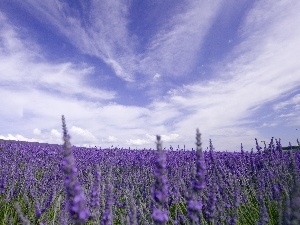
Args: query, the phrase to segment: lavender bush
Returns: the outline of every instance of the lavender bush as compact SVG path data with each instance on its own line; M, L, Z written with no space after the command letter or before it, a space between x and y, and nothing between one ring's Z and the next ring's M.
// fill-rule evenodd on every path
M66 199L70 216L70 217L75 224L81 224L85 223L88 219L90 215L90 210L86 207L85 196L81 189L80 185L77 178L77 170L72 152L70 141L70 136L68 135L64 116L62 116L63 135L64 143L63 147L64 149L64 158L62 162L62 169L64 173L65 177L64 182L66 194Z
M283 151L279 140L272 138L270 144L260 148L256 139L256 151L245 152L241 144L241 152L218 152L214 150L211 140L209 150L203 152L200 131L196 131L196 151L187 151L178 147L176 151L162 149L162 140L157 135L157 150L132 150L120 148L106 149L73 147L71 144L64 117L62 117L64 145L56 145L10 141L0 141L0 224L131 224L202 224L206 225L229 224L251 225L256 224L300 224L300 196L299 181L300 151Z

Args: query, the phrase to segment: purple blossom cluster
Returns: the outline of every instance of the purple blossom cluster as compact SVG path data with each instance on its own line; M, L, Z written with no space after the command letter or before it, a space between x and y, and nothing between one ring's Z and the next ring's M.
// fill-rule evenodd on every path
M35 143L7 141L0 141L0 196L1 210L0 223L5 224L164 224L270 224L300 224L300 151L284 151L279 140L272 138L269 145L259 146L257 139L255 151L245 151L241 143L241 152L219 152L215 150L210 139L208 151L203 151L200 131L196 131L196 150L190 151L178 148L163 149L161 137L157 136L157 151L143 149L137 151L120 148L101 149L97 148L80 148L71 145L64 117L62 118L64 145L54 145Z
M72 152L72 147L70 143L70 136L68 135L64 116L62 116L63 137L64 141L64 146L63 144L64 152L64 158L62 164L62 169L65 175L64 183L65 187L67 200L67 204L69 208L69 212L72 219L76 224L82 224L86 222L90 216L90 212L86 205L85 195L81 189L81 187L77 178L77 170Z
M166 210L166 204L168 201L168 188L167 184L166 163L166 157L164 151L162 151L162 147L161 138L158 134L157 136L157 146L158 156L155 165L155 180L154 187L152 190L152 196L157 206L154 206L152 216L153 219L156 224L164 224L169 220L167 208Z
M202 205L203 207L202 198L202 193L205 187L205 179L206 167L204 159L202 150L201 135L199 131L199 129L197 129L196 136L196 174L192 184L192 190L193 188L192 196L188 199L187 204L188 212L191 224L202 224L201 219L200 220L198 219L202 217Z

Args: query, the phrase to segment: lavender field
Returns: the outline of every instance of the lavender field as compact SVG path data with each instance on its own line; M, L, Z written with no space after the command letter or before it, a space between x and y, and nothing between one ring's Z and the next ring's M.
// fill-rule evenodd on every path
M195 144L196 151L173 150L163 150L162 141L157 135L157 150L131 150L118 148L112 149L84 148L75 147L71 145L64 117L62 117L64 140L63 145L38 144L7 141L0 142L0 172L1 176L0 185L0 224L131 224L204 224L208 225L219 224L238 224L242 225L265 224L300 224L300 194L299 177L300 155L299 151L283 151L279 140L271 139L269 146L260 148L256 139L256 151L246 152L241 145L241 151L232 153L215 151L210 140L210 150L202 152L201 135L197 129Z

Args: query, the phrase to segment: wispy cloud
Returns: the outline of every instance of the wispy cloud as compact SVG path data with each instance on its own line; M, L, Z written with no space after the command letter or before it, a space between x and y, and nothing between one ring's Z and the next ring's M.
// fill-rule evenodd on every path
M287 114L282 114L278 117L292 117L296 116L296 113L291 113Z
M61 143L60 122L61 114L65 114L72 139L72 144L89 145L131 145L155 148L155 135L160 134L166 148L170 144L186 144L187 148L194 147L196 127L202 132L203 147L208 146L208 139L212 138L216 149L238 150L241 142L248 151L254 146L254 137L268 139L268 134L262 132L258 127L275 129L282 124L274 119L284 118L290 121L283 126L300 125L299 102L300 65L298 61L298 55L300 51L300 35L298 31L300 3L265 1L255 3L242 22L238 30L238 36L232 43L233 47L218 64L212 66L212 78L205 81L200 80L186 85L173 84L173 88L168 90L168 95L160 95L154 92L155 99L150 104L142 106L126 106L121 103L107 104L108 100L115 101L119 91L110 91L90 87L88 82L95 69L88 64L77 64L73 62L48 63L38 46L29 39L21 38L15 28L0 13L0 93L1 103L0 114L4 121L3 126L9 135L2 135L0 138L22 138L19 140L43 140L50 143ZM21 4L34 15L64 35L75 46L85 54L96 56L112 68L117 76L130 83L144 81L135 85L141 87L146 84L168 86L168 82L176 76L186 76L196 64L208 31L218 13L221 1L198 3L192 0L151 37L147 47L141 52L134 43L137 39L131 36L128 26L128 11L131 6L124 1L110 1L100 5L94 1L81 3L81 8L76 10L65 2L57 1L38 2L29 0ZM266 113L259 111L271 105L268 112L278 117L263 121ZM24 132L11 132L11 125L22 127Z
M300 79L299 73L300 67L297 57L300 47L300 35L297 31L297 25L300 20L299 14L295 8L300 9L293 4L271 3L273 11L265 14L259 9L269 7L261 2L256 5L249 13L247 18L241 28L241 41L233 50L233 55L228 56L225 60L214 68L215 80L203 82L191 85L187 85L182 89L170 91L170 95L165 104L165 113L170 109L174 115L181 110L186 110L185 116L178 116L182 120L177 119L174 131L182 133L185 131L189 134L193 131L193 127L200 127L200 129L205 131L204 136L207 139L209 133L218 133L221 137L216 140L216 143L226 143L226 139L232 142L238 137L241 142L243 138L263 135L250 126L255 121L253 108L264 105L271 101L275 101L283 95L298 88L299 87ZM279 104L282 106L297 102L298 96L292 100ZM253 141L248 139L246 144L250 145ZM258 19L263 16L263 20ZM296 114L295 117L300 118Z
M218 11L221 1L205 2L193 1L189 1L184 10L173 17L152 39L146 52L142 55L142 59L140 63L140 70L144 73L150 75L158 73L164 76L178 77L185 76L194 68L197 63L196 61L199 56L204 39Z
M278 124L273 123L269 124L268 123L264 123L260 126L263 127L273 127L277 125Z
M6 19L4 15L0 13L0 22L1 26L0 31L1 46L0 59L0 80L3 89L12 88L27 90L31 88L61 93L61 94L72 95L78 94L87 98L91 98L99 100L113 99L115 97L115 93L111 91L107 91L88 87L88 83L85 82L86 78L93 72L93 68L83 64L77 65L68 62L57 64L46 62L37 45L33 43L28 39L22 40Z
M294 108L299 107L300 103L300 94L298 94L294 96L290 99L286 101L280 102L275 105L274 105L273 109L277 111L281 109L283 109L289 106L292 106Z
M177 10L177 14L172 17L167 24L160 28L156 35L150 38L150 41L141 53L137 46L138 39L134 35L130 33L128 26L129 22L128 13L131 5L124 1L107 1L100 4L96 1L82 3L81 12L70 7L67 3L55 1L39 2L28 0L28 5L26 6L32 14L50 24L64 35L79 49L84 53L95 56L102 60L114 69L115 74L126 81L132 82L141 78L137 75L143 75L143 79L153 85L152 78L156 74L163 76L186 76L196 65L197 58L200 51L206 34L218 11L221 1L207 2L189 1L181 10ZM89 15L81 18L80 14Z
M127 81L133 81L133 68L135 65L135 57L132 52L134 49L134 42L129 39L129 35L127 29L127 12L129 5L124 1L107 1L99 3L98 1L84 2L80 3L82 7L80 11L69 6L67 2L58 1L36 2L37 1L28 0L26 7L32 14L41 19L46 23L50 23L54 29L58 29L60 33L67 37L74 45L84 53L98 57L114 69L117 76ZM80 16L81 14L86 15L84 18Z
M157 136L153 135L146 134L144 138L140 139L131 139L127 140L127 144L130 145L141 146L150 145L154 145L152 144L156 141L156 137ZM168 135L160 135L162 140L167 143L178 143L180 134L170 134ZM165 146L168 147L170 146Z
M288 100L279 102L273 106L273 110L277 113L285 113L279 115L278 118L283 118L285 126L299 126L300 124L300 119L299 115L300 109L300 94L296 94Z

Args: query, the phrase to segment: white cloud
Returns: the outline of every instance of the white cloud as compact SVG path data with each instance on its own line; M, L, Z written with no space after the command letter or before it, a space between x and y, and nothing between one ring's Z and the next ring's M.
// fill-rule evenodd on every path
M9 134L6 136L0 135L0 139L7 140L13 140L22 141L33 142L37 142L40 140L32 138L27 138L22 135L19 134L15 135Z
M264 123L260 126L263 127L273 127L278 125L275 123Z
M93 68L83 64L76 65L69 62L56 64L47 62L43 58L38 46L26 38L22 40L20 36L9 23L6 19L3 14L0 14L0 44L2 41L0 56L0 83L5 85L1 88L19 89L27 90L31 88L39 89L45 91L50 91L70 95L80 94L87 98L101 100L111 99L115 98L115 92L92 88L88 84L88 76L93 72Z
M277 102L277 103L273 105L273 109L276 113L285 111L279 115L278 114L278 119L281 119L281 117L284 121L285 126L296 126L300 125L300 118L299 114L300 106L299 102L300 100L300 94L296 94L298 95L295 95L289 99L284 101Z
M41 130L37 128L36 127L33 131L33 134L36 135L41 135Z
M273 109L277 111L282 109L286 108L286 107L291 105L297 107L297 106L300 102L300 94L298 94L294 96L290 99L289 100L277 103L273 106Z
M297 115L294 113L289 113L287 114L282 114L278 117L293 117Z
M129 139L128 141L127 139L127 144L130 145L142 146L142 145L146 146L144 145L150 144L150 141L145 139Z
M154 74L153 78L155 81L160 80L158 79L162 76L158 73L155 73L155 76Z
M70 8L66 3L59 1L38 2L31 0L27 0L23 6L33 15L41 21L47 24L51 24L53 30L57 30L71 41L73 45L86 54L96 56L112 68L117 76L129 82L134 82L139 74L147 75L150 79L143 79L149 81L152 86L151 77L155 74L165 74L168 76L183 76L195 66L197 58L202 46L205 36L218 12L221 1L207 2L191 1L187 4L182 4L181 10L176 10L176 14L162 27L161 26L157 32L150 40L147 47L144 52L138 51L137 47L139 39L135 36L129 33L128 25L130 21L128 16L131 2L114 0L105 2L91 1L90 6L85 3L81 6L82 13L90 15L82 22L79 16L80 12Z
M140 70L148 75L153 74L157 71L168 76L184 76L194 67L205 37L219 9L221 1L208 2L191 1L185 6L185 10L175 15L165 27L161 28L159 32L153 37L148 49L142 57L140 64Z
M229 56L221 63L214 68L215 80L207 81L184 86L185 91L177 90L172 90L169 96L162 101L154 103L161 106L161 115L167 117L159 122L166 121L173 116L176 122L172 131L182 135L188 142L192 141L194 130L198 127L203 134L203 140L210 138L210 133L214 134L218 133L216 143L225 143L221 148L226 148L226 142L233 143L239 139L242 143L253 146L253 141L246 137L256 137L263 136L256 130L248 126L257 119L251 119L254 113L253 109L257 109L271 101L275 101L283 95L288 93L299 87L300 79L299 73L300 67L297 56L300 51L300 35L297 31L298 22L300 21L300 16L297 10L282 10L280 3L274 3L276 7L272 9L276 12L266 18L272 21L268 27L267 22L263 21L266 25L262 28L257 24L252 31L252 20L246 20L242 27L247 27L247 32L240 44L234 47L233 54ZM282 103L281 106L286 106L290 104L297 104L299 98L294 96L293 100ZM257 11L255 9L249 12L249 17L255 18ZM254 20L259 24L261 20ZM157 108L153 113L154 114L158 112ZM274 126L275 122L268 125ZM153 118L160 118L158 115ZM279 15L276 11L280 11Z
M166 142L175 142L179 140L180 135L178 134L171 134L169 135L161 135L162 140L164 140Z
M117 76L129 82L133 81L132 71L133 71L135 58L132 52L134 47L134 41L128 39L129 37L127 27L128 2L115 0L102 2L99 5L99 2L94 0L90 2L91 6L87 7L86 2L82 4L83 13L90 15L84 19L87 20L83 23L78 16L79 12L69 7L68 4L61 1L56 1L38 2L31 0L27 0L24 6L28 11L41 20L52 25L53 30L58 29L60 33L66 36L73 44L76 47L84 53L98 57L113 68Z
M160 135L161 137L161 141L166 143L170 143L175 142L180 140L180 135L178 134L169 134L165 135L164 134ZM146 134L147 137L149 141L153 142L156 141L156 135L152 135Z
M52 129L50 133L51 133L51 137L52 136L55 138L62 138L62 134L58 131L56 129Z
M108 142L116 142L118 139L117 138L113 136L109 136L108 138Z
M140 139L131 139L127 140L127 144L132 145L142 146L143 145L152 145L154 148L156 140L156 135L145 134L146 138ZM159 136L161 136L161 140L163 144L172 143L176 143L176 141L179 141L179 134L173 134L165 135L163 134Z
M240 41L226 58L212 68L215 80L194 83L170 90L170 95L161 98L144 107L124 106L117 103L105 105L102 101L94 103L88 100L98 98L106 100L115 98L115 92L90 89L84 82L94 69L87 65L78 65L68 62L58 64L46 63L35 46L31 48L8 24L1 28L0 37L6 45L0 45L0 81L2 86L0 90L1 107L0 112L4 126L15 125L28 128L30 132L19 138L29 137L37 126L43 130L41 139L51 142L62 143L60 118L63 113L67 119L67 125L73 133L72 144L89 142L96 145L116 143L155 148L155 134L160 134L164 144L171 143L186 144L188 148L194 147L195 139L195 131L198 127L202 135L203 149L211 138L216 149L226 149L237 150L241 141L248 150L255 145L254 137L268 139L253 125L257 119L252 116L263 106L271 102L275 102L283 96L298 88L300 84L298 55L300 51L300 35L297 28L300 20L299 3L291 5L284 1L277 2L265 1L257 3L241 26L240 33ZM82 27L79 22L70 17L68 22L64 23L65 10L59 2L57 8L49 7L50 2L38 3L32 1L32 6L49 20L80 49L85 53L96 55L111 64L117 74L125 80L130 80L135 71L148 73L152 80L154 74L163 74L185 72L193 65L185 62L192 62L196 56L196 49L200 49L205 33L212 22L218 8L218 4L212 5L207 4L204 8L187 6L186 11L174 16L167 28L153 37L148 51L140 55L135 53L127 34L126 25L126 12L122 11L122 3L111 2L115 11L110 15L105 14L103 19L101 13L105 7L101 6L94 11L91 21L99 22L90 28ZM295 110L299 109L299 94L286 101L275 103L274 110L292 106ZM299 124L300 119L298 113L288 112L283 117L293 118L289 123ZM176 61L183 48L187 50L182 55L182 66ZM74 94L84 94L84 101L74 98ZM275 126L275 122L271 121L261 126ZM48 92L42 90L46 85L50 89ZM198 15L203 16L204 20L198 21ZM135 61L140 58L144 59L140 64ZM18 135L9 134L8 136L16 138ZM1 24L6 24L2 15ZM118 20L123 28L119 30ZM207 13L201 15L202 9ZM110 18L112 23L106 23ZM269 8L273 10L261 11ZM190 46L196 44L195 49ZM194 42L195 37L200 39ZM107 36L102 36L105 31ZM116 54L120 49L120 55ZM32 114L30 118L25 117ZM175 59L171 58L172 53Z
M70 130L70 135L74 134L74 136L80 136L76 138L79 139L83 141L89 141L93 142L97 141L97 138L90 132L86 129L83 129L79 127L73 126L72 126Z

